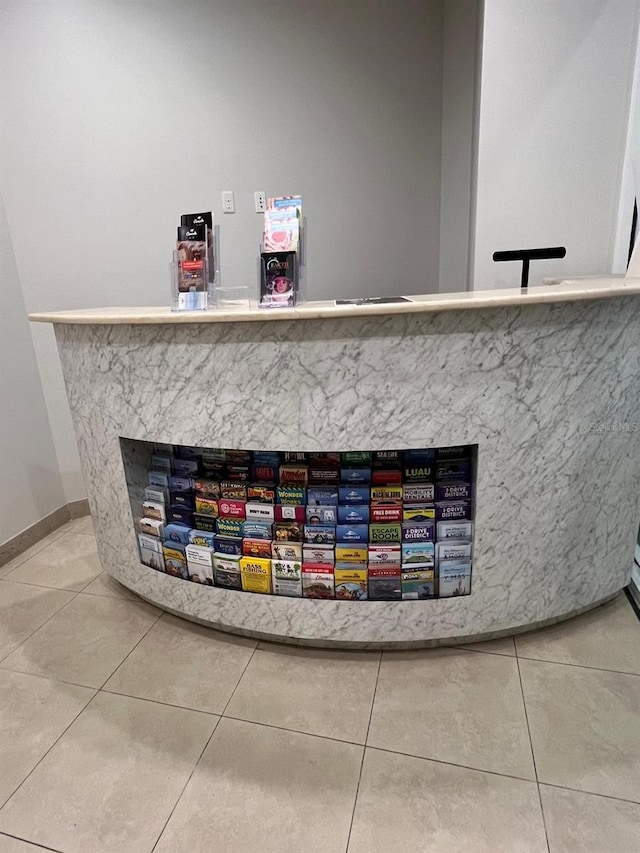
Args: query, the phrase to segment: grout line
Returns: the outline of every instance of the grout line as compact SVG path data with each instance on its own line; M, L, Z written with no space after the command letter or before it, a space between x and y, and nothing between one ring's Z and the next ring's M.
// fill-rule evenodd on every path
M225 716L228 707L232 700L239 685L255 655L261 641L256 640L256 644L242 672L239 677L233 690L229 698L222 711L220 717Z
M547 782L541 782L538 784L544 787L556 788L562 790L566 790L585 795L586 796L595 796L606 800L610 800L628 803L634 805L640 805L640 800L632 800L607 794L603 794L595 792Z
M367 749L374 750L416 759L422 761L427 761L447 766L451 766L479 773L484 773L502 778L506 778L524 782L536 785L536 780L511 774L503 773L493 770L477 767L425 756L408 753L386 747L367 745Z
M183 796L186 789L197 769L202 758L214 735L226 709L228 706L258 647L258 640L256 644L226 704L222 713L218 717L211 734L195 764L184 786L176 800L152 848L151 853L156 849L157 845L162 837L166 828Z
M301 730L288 728L277 725L225 714L225 719L233 720L276 730L297 734L301 734L308 737L312 737L331 741L336 743L352 745L362 748L365 744L320 734Z
M554 665L583 669L599 672L605 672L620 675L636 677L640 677L640 673L631 672L611 669L601 667L591 666L584 664L577 664L540 658L528 657L529 656L518 655L516 659L519 660L525 660Z
M13 796L18 792L61 739L80 716L94 700L99 691L93 688L84 688L87 689L93 689L94 693L81 708L51 745L40 758L16 788L4 801L0 806L0 812Z
M206 750L209 745L222 718L220 715L214 725L212 731L192 769L169 814L161 829L159 834L151 849L151 853L156 849L157 845L161 839L163 834L177 807L198 766Z
M87 690L99 691L99 688L94 685L83 684L45 674L16 669L9 666L4 663L0 663L0 670L30 677L37 678L60 684L77 687Z
M221 716L220 712L204 710L200 708L196 708L186 705L181 705L155 698L144 697L121 691L105 688L104 686L98 691L109 695L135 699L141 701L147 702L177 709L214 716Z
M371 704L369 717L364 742L362 756L354 798L353 806L345 850L345 853L348 853L355 815L360 787L364 762L366 754L368 739L379 680L383 652L380 650L376 678Z
M99 575L91 579L82 590L75 590L62 587L55 587L37 583L33 583L26 581L10 579L9 577L2 578L2 580L17 584L39 589L47 589L53 591L64 592L76 594L80 594L84 592L84 589L94 581Z
M90 582L88 586L78 593L84 595L89 595L93 597L106 598L124 601L132 601L147 604L151 603L130 591L124 586L121 588L126 591L128 595L111 595L107 593L89 591L88 587L103 574L107 574L104 571ZM158 605L150 605L156 607ZM168 611L163 611L164 613Z
M467 651L482 654L489 654L493 656L498 656L512 658L516 658L515 643L514 645L514 652L512 653L492 651L485 649L476 649L463 645L459 645L432 647L435 648ZM489 643L493 641L485 641ZM504 639L503 637L498 639Z
M8 658L11 655L20 648L55 617L74 601L78 594L79 593L73 593L71 599L65 603L40 625L36 628L22 641L14 648L5 655L0 658L0 665L2 665ZM56 590L60 592L66 592L63 590Z
M37 849L40 849L49 851L53 851L53 853L64 853L64 851L44 845L38 843L31 840L2 831L0 831L0 838L5 837L21 841L32 846Z
M142 642L157 623L164 613L166 611L160 610L159 614L153 621L148 628L125 656L104 681L99 688L100 691L106 684L124 664L129 657L135 650L141 642ZM125 600L121 603L127 603ZM135 699L140 697L131 697Z
M543 825L548 853L550 853L550 845L541 793L538 773L530 725L529 721L525 694L520 667L520 661L516 654L516 663L525 717L531 753L535 776L537 790L543 823Z

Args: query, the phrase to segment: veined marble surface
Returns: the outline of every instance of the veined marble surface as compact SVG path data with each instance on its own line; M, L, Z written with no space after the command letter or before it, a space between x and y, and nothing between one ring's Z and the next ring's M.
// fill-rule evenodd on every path
M640 513L640 300L631 294L600 300L543 303L517 302L480 311L368 314L263 324L55 325L103 567L120 581L159 605L221 628L298 642L344 643L364 646L442 642L492 635L559 618L607 598L628 583ZM281 598L203 587L141 567L118 437L164 442L265 450L365 450L479 444L472 595L453 599L395 602L344 602Z
M359 316L366 317L475 309L504 306L519 307L525 305L610 298L635 293L640 294L640 278L604 277L600 278L554 281L553 286L533 286L524 291L517 289L505 289L417 295L406 295L413 301L404 303L353 305L335 305L333 301L304 302L293 308L272 309L240 308L233 310L211 310L196 312L172 312L168 307L114 308L89 309L30 314L29 319L35 322L74 324L176 324L280 321L288 322L294 319L328 319Z

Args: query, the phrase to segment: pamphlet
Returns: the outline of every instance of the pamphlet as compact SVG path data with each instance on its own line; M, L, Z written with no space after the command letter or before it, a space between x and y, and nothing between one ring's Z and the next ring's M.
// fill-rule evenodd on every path
M154 444L148 458L152 469L139 479L139 546L141 563L151 569L204 585L264 594L344 601L405 601L463 596L471 592L474 520L474 458L468 447L408 449L401 451L245 451ZM307 610L317 605L301 605Z
M206 307L208 271L207 226L204 224L195 226L179 226L177 230L177 275L178 307L183 310L194 310Z
M265 212L264 224L263 247L265 252L295 252L299 251L300 233L300 226L302 215L302 198L297 196L271 198L267 199L267 208Z
M261 281L260 308L292 307L296 304L297 290L297 264L295 252L261 252Z

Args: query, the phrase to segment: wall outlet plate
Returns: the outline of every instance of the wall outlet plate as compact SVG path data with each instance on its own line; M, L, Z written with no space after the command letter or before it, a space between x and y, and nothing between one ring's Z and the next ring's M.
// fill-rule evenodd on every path
M221 195L222 199L222 207L223 213L235 213L235 206L234 195L233 191L222 191Z
M266 210L266 194L260 191L256 191L254 195L255 201L255 213L264 213Z

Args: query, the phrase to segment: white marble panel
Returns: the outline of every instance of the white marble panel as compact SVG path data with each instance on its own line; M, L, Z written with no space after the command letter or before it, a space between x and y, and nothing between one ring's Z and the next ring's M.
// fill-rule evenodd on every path
M475 310L253 323L154 325L55 325L104 570L157 604L220 627L297 640L367 644L431 642L490 635L558 618L607 598L628 582L640 510L640 303L636 295L594 301L519 304ZM118 437L164 442L265 450L365 450L479 444L473 594L464 598L417 602L326 602L268 597L202 587L158 574L139 565Z

